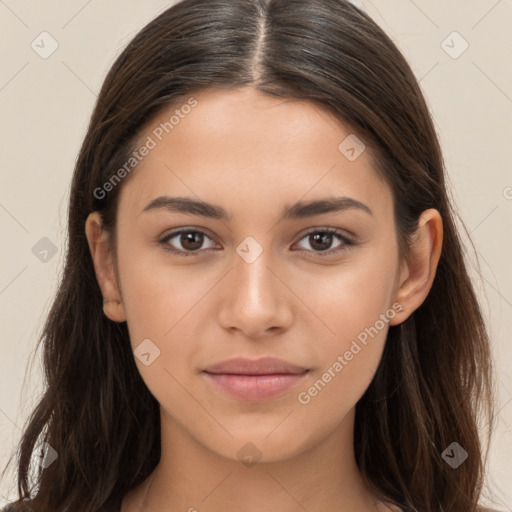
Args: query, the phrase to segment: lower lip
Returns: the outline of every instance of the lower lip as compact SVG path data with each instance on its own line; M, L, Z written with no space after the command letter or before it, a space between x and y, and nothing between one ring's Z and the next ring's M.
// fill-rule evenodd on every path
M295 374L248 375L232 374L215 374L204 372L208 379L219 389L235 399L255 401L267 400L279 396L302 381L307 373Z

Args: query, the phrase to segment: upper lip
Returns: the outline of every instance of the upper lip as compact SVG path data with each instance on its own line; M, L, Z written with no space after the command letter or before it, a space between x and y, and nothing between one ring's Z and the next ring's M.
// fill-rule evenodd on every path
M300 374L306 372L308 369L277 358L269 357L265 357L255 360L240 357L227 360L211 365L204 369L204 372L218 374L235 374L258 375L281 374Z

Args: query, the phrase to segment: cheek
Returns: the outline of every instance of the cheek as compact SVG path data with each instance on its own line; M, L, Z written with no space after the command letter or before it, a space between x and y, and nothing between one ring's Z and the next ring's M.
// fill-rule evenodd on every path
M131 346L134 351L134 359L142 378L150 391L160 403L172 404L177 409L185 409L189 399L180 384L185 381L193 370L195 357L199 348L198 341L191 334L205 313L204 306L208 290L212 288L212 283L198 278L198 272L192 270L192 265L186 270L183 266L179 269L146 260L142 257L135 257L135 252L133 257L125 257L119 264L122 281L123 302L125 309ZM149 353L149 357L140 357Z
M340 422L357 403L372 381L379 364L385 344L391 316L388 309L381 307L383 301L381 296L380 300L342 300L331 306L330 326L336 332L323 335L316 350L315 359L322 362L311 373L310 378L297 392L297 401L302 410L304 420L311 429L315 428L315 418L322 418L322 428L326 433Z
M119 259L119 268L122 286L123 300L132 345L136 345L146 338L154 339L159 346L163 346L177 332L198 312L194 309L211 286L208 280L197 278L202 273L193 264L188 267L175 267L164 265L161 258L151 259L150 255L145 256L143 250L138 254L135 250Z
M316 271L296 281L299 285L298 294L323 323L322 337L329 352L348 348L351 340L375 324L383 314L390 309L393 301L393 290L396 271L395 254L391 251L387 254L375 248L349 258L338 266L327 267L320 272ZM382 329L380 322L377 328Z
M305 405L315 403L314 408L320 409L334 405L347 410L355 404L369 385L377 369L385 344L390 321L395 315L395 310L392 306L393 283L396 270L393 252L374 251L359 259L347 260L346 266L340 266L336 272L332 269L325 279L318 279L303 283L308 303L312 310L318 313L323 325L319 324L319 341L315 348L315 359L322 362L321 367L314 372L306 386L302 387L303 399L298 395L299 402Z

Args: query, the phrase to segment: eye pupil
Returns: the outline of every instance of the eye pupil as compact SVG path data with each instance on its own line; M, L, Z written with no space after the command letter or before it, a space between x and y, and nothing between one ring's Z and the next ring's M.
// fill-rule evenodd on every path
M193 251L201 248L203 242L204 237L202 233L198 232L187 232L181 234L180 241L184 249Z
M311 243L311 247L320 251L328 250L332 242L332 233L321 232L310 235L310 240L313 240L313 243ZM320 246L319 248L317 244L319 242Z

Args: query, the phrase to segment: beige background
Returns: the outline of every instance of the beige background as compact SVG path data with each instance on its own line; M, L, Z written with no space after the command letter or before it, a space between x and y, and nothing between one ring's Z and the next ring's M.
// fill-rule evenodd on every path
M68 190L74 162L98 91L109 66L131 37L147 22L172 3L159 0L70 0L64 1L0 0L0 124L1 156L0 217L2 248L0 255L0 314L1 318L0 359L0 463L3 467L20 436L20 430L41 391L39 358L24 377L27 366L55 289L63 261ZM512 176L511 167L512 115L511 0L431 0L353 0L371 14L405 54L421 84L433 114L442 143L455 202L475 244L481 267L471 272L489 322L498 376L498 423L490 454L488 494L501 510L512 510L512 319ZM44 60L30 46L44 30L59 43L56 51ZM0 482L0 505L14 496L13 476ZM36 244L55 245L56 254L48 253L44 262L31 251ZM50 48L50 39L46 39L45 49Z

